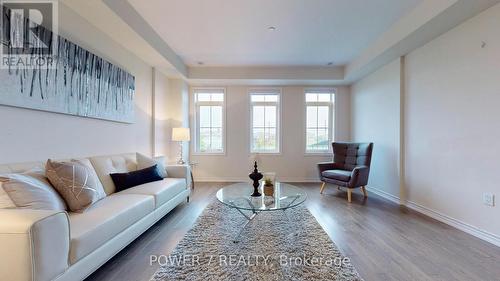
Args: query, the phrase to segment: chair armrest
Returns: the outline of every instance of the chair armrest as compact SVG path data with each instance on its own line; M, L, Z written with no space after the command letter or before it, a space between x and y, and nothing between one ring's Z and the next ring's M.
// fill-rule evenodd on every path
M186 181L186 186L188 190L191 190L192 186L191 175L191 169L189 165L182 165L178 164L180 165L167 165L166 168L167 173L169 178L184 178Z
M66 212L60 211L35 210L23 209L2 209L0 212L0 261L0 280L33 281L48 281L54 279L68 269L68 260L70 241L69 221Z
M354 168L352 172L350 181L349 182L349 187L356 187L363 186L367 185L368 181L369 171L369 167L367 166L359 166L355 168Z
M341 168L339 164L338 163L330 162L321 162L317 164L319 175L320 180L322 176L322 172L328 170L340 169Z

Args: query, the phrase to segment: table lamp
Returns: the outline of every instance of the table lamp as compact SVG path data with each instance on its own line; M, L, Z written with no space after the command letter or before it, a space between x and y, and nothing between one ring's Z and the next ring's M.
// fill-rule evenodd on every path
M183 159L183 150L182 143L190 141L190 132L189 128L185 128L181 127L182 128L172 128L172 141L176 141L179 142L180 149L179 156L179 160L176 162L179 164L185 164L185 162Z

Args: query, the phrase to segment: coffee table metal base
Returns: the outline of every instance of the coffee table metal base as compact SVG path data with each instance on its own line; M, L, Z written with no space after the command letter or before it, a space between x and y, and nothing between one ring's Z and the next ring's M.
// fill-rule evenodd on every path
M236 208L235 209L237 210L244 216L247 221L245 223L240 230L237 235L233 240L234 243L238 243L240 241L239 239L242 233L250 222L260 213L255 211L249 216L243 213L240 209Z

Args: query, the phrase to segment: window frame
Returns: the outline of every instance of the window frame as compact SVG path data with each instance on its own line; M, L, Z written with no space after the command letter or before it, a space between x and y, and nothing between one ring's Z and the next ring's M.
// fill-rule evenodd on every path
M192 134L194 137L192 142L194 147L192 155L226 155L226 113L226 103L227 99L226 90L224 87L193 87L192 90L192 95L193 113L194 113ZM212 105L222 105L222 118L221 122L222 134L222 151L200 151L199 147L200 135L199 117L200 115L200 106L209 106ZM221 102L207 101L197 102L197 93L223 93L223 101Z
M248 95L249 111L249 118L248 139L249 141L248 150L250 154L254 154L275 155L281 155L282 151L282 144L281 127L282 119L281 121L282 111L282 88L249 88L247 91ZM277 141L276 139L277 149L272 151L258 150L253 150L253 106L256 104L263 104L261 105L270 104L277 104L276 123L276 133ZM277 102L252 102L251 98L254 94L258 95L259 94L265 95L266 94L275 94L279 97Z
M303 145L304 151L305 156L313 156L317 155L322 156L328 155L329 157L333 152L331 143L335 141L336 115L337 110L336 109L336 88L306 88L303 93L304 109L304 119L303 117L304 125L303 127L304 131ZM307 149L307 110L308 106L329 106L329 121L330 119L328 130L329 144L327 150L318 150L312 151ZM330 102L307 102L306 97L307 93L330 93L331 97Z

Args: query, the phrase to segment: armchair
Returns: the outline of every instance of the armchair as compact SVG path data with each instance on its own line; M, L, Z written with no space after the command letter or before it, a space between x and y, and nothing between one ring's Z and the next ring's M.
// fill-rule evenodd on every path
M362 190L365 197L367 197L366 188L368 181L371 159L373 147L373 143L357 143L336 142L332 143L333 151L333 161L318 163L319 178L323 182L319 192L322 194L327 183L333 184L339 187L346 187L348 194L348 202L351 202L352 192L353 188L361 187Z

